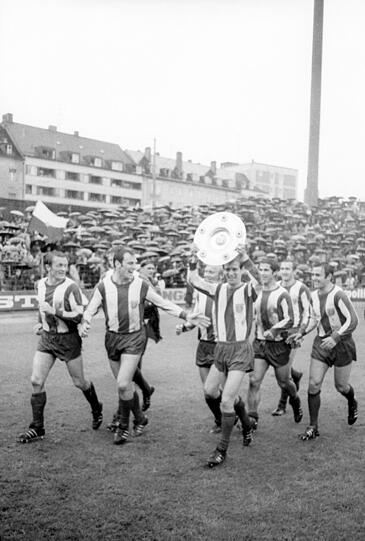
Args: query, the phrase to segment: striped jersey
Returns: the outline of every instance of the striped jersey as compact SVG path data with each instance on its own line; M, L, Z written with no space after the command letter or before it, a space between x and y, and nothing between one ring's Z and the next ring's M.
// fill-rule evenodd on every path
M256 338L260 340L266 340L264 332L269 330L273 335L275 341L280 341L286 338L284 331L286 331L293 326L293 320L294 320L292 304L290 296L288 292L285 288L278 284L276 288L272 290L261 290L255 302L256 332Z
M214 303L213 299L202 292L198 291L196 296L194 305L193 314L198 313L202 314L206 316L211 320L211 324L206 328L198 328L198 339L206 341L215 342L216 340L216 335L214 325Z
M307 327L311 317L312 307L312 303L310 290L304 283L299 280L295 280L293 284L289 286L284 285L283 282L280 283L289 293L292 303L294 319L293 327L297 328L299 332L304 332Z
M251 334L253 319L253 304L256 298L256 292L251 283L242 283L236 288L232 288L226 283L214 284L206 281L198 276L191 277L190 279L195 288L202 292L206 295L211 297L214 301L215 330L218 342L234 342L247 340Z
M158 295L144 280L137 276L130 282L123 284L118 284L113 281L112 273L108 273L99 283L96 287L91 300L84 314L84 320L89 323L101 306L104 312L107 330L118 333L126 334L138 331L142 328L144 317L144 304L146 300L170 314L179 317L183 312L180 307Z
M343 337L350 336L357 326L358 322L358 318L352 303L344 291L339 286L334 285L330 292L321 295L317 289L312 294L313 308L314 316L317 322L317 331L319 336L323 338L330 336L337 342Z
M60 283L55 285L49 285L46 278L40 279L37 285L37 299L39 303L46 302L56 310L56 315L46 314L40 310L40 319L43 330L53 333L63 333L78 332L77 325L81 322L83 311L83 295L78 285L71 279L67 277Z

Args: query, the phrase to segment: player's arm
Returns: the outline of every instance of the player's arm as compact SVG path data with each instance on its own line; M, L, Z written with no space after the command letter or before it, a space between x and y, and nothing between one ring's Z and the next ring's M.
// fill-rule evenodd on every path
M294 316L291 298L290 298L289 294L285 292L279 297L278 302L278 314L281 314L281 319L270 328L267 332L271 334L275 338L279 333L292 327L294 322Z
M71 310L66 310L56 306L55 311L55 315L61 319L67 322L73 322L77 324L81 322L84 310L82 294L81 290L77 286L76 284L72 284L69 289L66 293L65 298L66 298L65 303Z
M340 312L345 319L343 325L336 331L332 333L331 338L337 343L343 338L351 334L356 328L358 324L358 318L355 310L352 303L348 297L343 291L339 291L336 295L334 300L335 306Z
M99 283L96 287L94 291L93 295L86 309L83 314L83 317L80 332L81 337L86 337L90 329L91 320L95 316L99 309L102 303L102 296L100 291L101 283Z
M164 298L159 295L149 286L147 290L146 296L146 300L147 300L171 315L181 319L185 320L194 325L200 325L204 327L208 327L210 323L210 319L202 314L198 313L197 315L193 313L189 314L184 310L182 310L179 306Z

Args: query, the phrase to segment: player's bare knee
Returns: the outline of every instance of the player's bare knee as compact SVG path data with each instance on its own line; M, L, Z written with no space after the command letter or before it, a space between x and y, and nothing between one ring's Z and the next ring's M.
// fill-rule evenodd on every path
M39 376L35 374L33 374L30 379L33 390L35 393L40 392L43 387L44 383L44 379Z
M222 396L221 403L221 408L222 412L233 412L234 410L234 398L230 397L226 397Z
M347 382L346 384L338 382L335 381L335 387L338 392L342 394L343 394L349 391L349 385Z
M308 389L308 394L312 394L314 395L319 393L321 389L321 383L310 379Z

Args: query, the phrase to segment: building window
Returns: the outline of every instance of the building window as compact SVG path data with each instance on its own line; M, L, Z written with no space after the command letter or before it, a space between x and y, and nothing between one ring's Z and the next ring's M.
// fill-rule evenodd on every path
M53 169L38 167L38 176L55 178L55 170Z
M205 176L203 175L204 176L199 176L199 183L204 184L205 184Z
M12 168L9 168L9 177L11 182L14 182L16 179L16 169Z
M127 181L120 181L122 182L121 187L122 187L126 189L130 189L139 190L141 189L141 185L140 183L136 183Z
M78 199L83 200L84 198L84 193L80 191L70 190L65 190L65 197L69 199Z
M186 176L186 181L191 182L193 182L193 174L191 173L187 173Z
M106 196L105 194L93 193L89 193L88 201L99 202L105 202L106 200Z
M25 187L25 193L28 194L32 194L32 185L26 184Z
M91 175L90 176L89 182L96 185L101 185L102 183L102 177Z
M122 162L112 161L111 164L111 169L118 171L123 171L123 164Z
M65 173L65 179L67 180L78 181L80 180L80 176L79 173L67 171Z
M52 148L48 147L37 147L35 148L36 154L37 156L42 158L47 159L54 160L56 157L56 150Z
M122 204L122 197L120 196L111 196L111 204L118 204L118 205Z
M126 164L125 166L125 170L127 173L131 173L132 174L136 172L136 165L134 164Z
M169 177L169 169L165 168L161 168L159 172L159 176L164 178Z
M95 156L93 165L96 167L101 167L102 165L102 159L98 157L96 157Z
M111 179L111 187L122 187L122 180L116 179Z
M80 163L80 155L77 153L72 153L71 156L71 161L72 163L76 163L76 164Z
M56 195L55 190L54 188L50 187L37 186L37 195L48 196L54 196Z
M296 177L292 175L284 175L284 181L283 183L284 187L289 188L295 188L296 186Z
M229 180L227 179L222 179L222 187L227 188L229 187Z

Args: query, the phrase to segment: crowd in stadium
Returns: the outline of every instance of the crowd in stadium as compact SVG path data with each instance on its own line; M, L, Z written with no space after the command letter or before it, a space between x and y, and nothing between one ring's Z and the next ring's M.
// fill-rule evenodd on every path
M248 253L255 262L265 255L280 261L289 257L297 263L297 277L309 284L311 267L315 261L328 261L333 265L337 283L349 290L365 284L365 215L357 198L342 199L338 197L320 198L317 207L309 209L304 203L289 200L254 198L214 205L187 206L179 208L164 206L153 209L128 208L88 210L84 213L74 211L57 213L70 219L58 247L69 255L71 276L84 288L93 288L108 267L108 255L115 246L126 245L133 248L140 262L150 260L155 264L159 276L164 280L166 287L186 287L187 260L195 231L204 218L213 213L226 210L234 213L242 219L246 226ZM44 252L53 248L42 235L27 232L33 208L29 207L23 211L0 208L0 290L33 290L35 281L44 274L42 261Z

